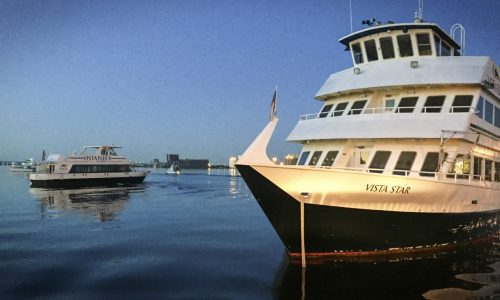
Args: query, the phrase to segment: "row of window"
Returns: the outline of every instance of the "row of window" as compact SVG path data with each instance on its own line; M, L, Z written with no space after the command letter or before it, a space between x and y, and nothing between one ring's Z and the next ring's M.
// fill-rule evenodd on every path
M131 170L130 166L128 165L73 165L70 170L69 173L109 173L126 172L130 172Z
M352 102L351 107L347 110L347 107L350 102L341 102L336 104L335 109L333 104L325 104L318 115L319 118L324 118L328 116L335 117L342 116L345 111L348 111L347 115L352 115L361 114L367 103L367 100L359 100ZM405 97L401 98L397 107L395 110L396 99L386 99L384 111L388 112L393 111L396 113L413 113L419 97L415 96L411 97ZM472 104L473 99L473 95L456 95L449 110L450 113L458 113L469 112ZM428 113L440 113L444 104L446 96L444 95L435 95L426 97L424 105L421 110L421 112Z
M352 43L351 48L354 61L357 64L363 63L366 59L367 62L375 61L379 60L379 49L382 59L392 59L396 57L396 53L392 36L388 36L377 39L370 39L365 41L361 44L360 42ZM401 34L396 36L396 43L399 57L410 57L414 55L412 40L412 34ZM428 56L433 55L431 41L429 33L417 33L414 35L416 40L418 55L421 56ZM450 56L452 53L452 47L447 43L443 41L436 35L434 35L435 54L439 56ZM456 51L454 52L455 56L461 55ZM363 47L366 55L363 55Z
M474 179L479 179L483 174L484 168L484 180L500 182L500 162L496 162L491 160L475 157L473 171ZM415 159L418 153L414 151L402 151L399 156L392 174L403 176L407 176L411 170ZM470 156L461 154L458 154L454 162L450 167L448 177L454 177L456 173L458 179L462 177L467 178L470 174ZM419 173L420 176L424 176L433 177L435 173L439 171L439 166L440 156L439 152L428 152L425 158ZM369 166L369 172L382 174L391 155L391 151L376 151ZM327 167L332 166L339 152L335 151L328 151L320 166ZM308 163L309 166L317 166L322 155L323 151L314 151ZM304 151L299 158L297 165L305 165L312 151ZM442 157L442 161L446 160L448 154L444 152L444 157Z
M480 97L476 106L477 114L480 118L491 124L495 125L496 127L500 128L500 107L497 106L493 104L493 103L482 97Z

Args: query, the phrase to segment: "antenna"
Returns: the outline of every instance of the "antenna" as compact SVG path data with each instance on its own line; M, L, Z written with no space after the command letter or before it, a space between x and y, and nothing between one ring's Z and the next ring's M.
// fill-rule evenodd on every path
M425 0L419 0L418 6L418 10L419 11L415 12L415 23L421 23L423 20L423 1Z
M451 28L450 33L452 38L455 39L455 34L456 30L459 30L460 34L460 38L459 43L461 50L461 55L463 56L465 53L465 29L463 25L459 23L455 23Z
M349 4L350 16L350 24L351 34L353 31L353 22L352 18L353 20L352 15L352 0L349 0Z

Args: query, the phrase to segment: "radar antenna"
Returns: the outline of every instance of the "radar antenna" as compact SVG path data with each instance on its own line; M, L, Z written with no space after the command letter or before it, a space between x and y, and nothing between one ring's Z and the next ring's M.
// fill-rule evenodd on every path
M460 36L460 40L458 41L461 49L460 51L462 56L465 55L465 29L463 25L459 23L455 23L451 28L450 33L452 38L455 39L455 33L458 29L459 30Z
M419 23L423 22L423 0L419 0L418 7L418 11L415 12L415 18L414 16L415 23Z

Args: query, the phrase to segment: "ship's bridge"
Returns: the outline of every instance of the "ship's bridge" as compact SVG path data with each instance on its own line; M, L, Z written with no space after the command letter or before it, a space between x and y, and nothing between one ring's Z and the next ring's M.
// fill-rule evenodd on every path
M389 60L397 60L402 58L415 57L456 56L461 56L461 47L445 32L436 24L432 23L399 23L397 24L376 25L351 34L340 39L339 42L345 45L347 51L351 51L354 66Z

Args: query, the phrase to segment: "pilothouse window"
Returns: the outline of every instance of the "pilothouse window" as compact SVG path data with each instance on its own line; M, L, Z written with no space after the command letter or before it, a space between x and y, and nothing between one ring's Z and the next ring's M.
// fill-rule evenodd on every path
M398 45L399 49L399 53L401 57L404 57L413 56L413 52L411 40L411 36L408 34L404 34L402 35L398 35L397 38Z
M367 56L367 60L369 61L373 61L378 60L377 48L376 47L375 40L368 40L364 42L365 49Z
M394 48L393 44L392 37L382 37L384 38L380 38L380 43L382 54L383 59L390 59L395 57Z
M351 45L353 56L355 63L358 64L363 63L363 57L360 44L359 43L355 43Z
M432 54L431 46L430 42L430 38L428 33L418 33L420 34L416 34L417 41L419 54L421 56L427 56Z

